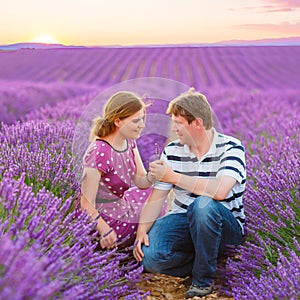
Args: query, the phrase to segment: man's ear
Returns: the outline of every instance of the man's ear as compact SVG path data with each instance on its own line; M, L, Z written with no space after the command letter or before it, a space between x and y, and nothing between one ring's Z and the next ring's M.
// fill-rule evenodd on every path
M195 118L193 121L194 125L198 128L203 128L203 120L200 118Z

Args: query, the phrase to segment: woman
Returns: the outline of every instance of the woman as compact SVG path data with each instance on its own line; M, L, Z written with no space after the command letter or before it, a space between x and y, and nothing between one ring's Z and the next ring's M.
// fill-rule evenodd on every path
M140 136L141 132L145 126L145 104L137 95L131 92L122 91L113 95L107 102L103 111L103 117L99 117L94 120L94 125L91 131L90 136L91 143L84 156L83 163L83 176L81 189L81 209L86 210L93 220L97 219L97 226L96 228L100 235L100 244L102 249L118 246L120 248L127 246L132 245L134 241L140 213L141 209L149 194L155 178L148 176L143 165L135 140ZM136 186L133 187L132 180Z

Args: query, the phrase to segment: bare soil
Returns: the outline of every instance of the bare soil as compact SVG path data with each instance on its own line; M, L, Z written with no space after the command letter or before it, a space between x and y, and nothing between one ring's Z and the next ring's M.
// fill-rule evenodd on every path
M144 280L137 285L142 290L146 291L150 291L150 295L145 299L150 300L162 299L175 300L181 300L185 299L185 291L190 287L190 282L188 278L182 278L176 277L160 274L143 274ZM191 299L214 300L233 300L233 298L225 296L220 295L219 290L215 290L210 294L203 297L194 297Z

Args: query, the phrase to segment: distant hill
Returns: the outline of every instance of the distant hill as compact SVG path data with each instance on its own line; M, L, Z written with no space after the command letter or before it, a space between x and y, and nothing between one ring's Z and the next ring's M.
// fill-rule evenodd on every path
M272 38L256 40L232 40L222 41L214 43L183 44L161 45L161 46L173 47L190 46L200 47L203 46L207 46L211 47L216 46L273 46L300 46L300 36L296 37L280 38ZM16 44L4 45L0 45L0 50L7 50L30 49L44 49L67 48L84 48L111 47L115 48L122 47L149 47L153 46L158 48L160 45L138 45L124 46L120 45L86 46L67 45L59 44L54 44L32 43L14 43Z
M0 50L9 50L28 49L49 49L74 47L75 48L86 48L83 46L68 46L61 44L53 44L35 43L14 43L16 44L4 45L0 45Z
M292 45L299 46L300 44L300 38L298 35L298 37L278 38L272 38L256 40L233 40L223 41L211 44L212 47L214 45L219 46L245 46L249 45L253 46L257 45L258 46L294 46Z

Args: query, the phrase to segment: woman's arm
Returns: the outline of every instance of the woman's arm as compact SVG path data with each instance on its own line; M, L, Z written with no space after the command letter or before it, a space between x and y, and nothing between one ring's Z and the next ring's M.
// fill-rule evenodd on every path
M155 183L155 178L153 175L151 176L147 173L145 169L137 147L133 149L134 154L134 158L136 166L136 172L133 178L135 185L142 189L146 189L153 185L154 181Z
M117 237L116 233L110 227L103 218L99 217L99 213L96 208L96 197L98 190L99 184L101 177L101 172L95 169L91 168L85 168L84 170L83 177L81 185L81 200L80 198L81 209L86 211L89 216L91 217L91 221L97 219L97 230L101 236L100 244L102 248L109 248L115 245ZM110 232L107 236L105 235Z

